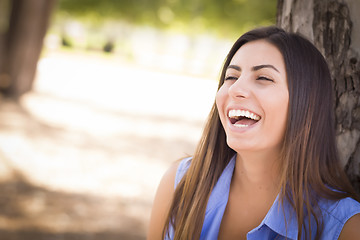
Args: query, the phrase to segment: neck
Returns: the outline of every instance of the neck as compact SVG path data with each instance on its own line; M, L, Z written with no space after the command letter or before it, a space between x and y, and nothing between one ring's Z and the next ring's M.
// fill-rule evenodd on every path
M276 193L277 194L279 190L280 177L279 176L279 154L268 152L264 153L258 152L242 152L237 154L236 162L233 179L233 183L237 186L243 191L259 192L272 194Z

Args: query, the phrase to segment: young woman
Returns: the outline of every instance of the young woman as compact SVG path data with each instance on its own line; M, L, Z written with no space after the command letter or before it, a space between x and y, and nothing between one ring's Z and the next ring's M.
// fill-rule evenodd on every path
M319 51L307 40L296 34L288 33L276 27L266 27L247 32L237 40L228 55L221 74L218 93L202 137L193 157L185 159L171 167L164 176L157 191L152 212L148 235L148 240L163 239L322 239L360 239L360 202L340 166L335 143L334 120L331 79L327 64Z

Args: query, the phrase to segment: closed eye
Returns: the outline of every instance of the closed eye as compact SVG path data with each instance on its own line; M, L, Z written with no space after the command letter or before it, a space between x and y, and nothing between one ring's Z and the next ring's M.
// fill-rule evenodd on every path
M258 80L262 80L274 82L275 81L267 77L263 76L260 76L256 79Z
M228 80L237 80L238 78L234 76L227 76L229 77L225 77L225 81Z

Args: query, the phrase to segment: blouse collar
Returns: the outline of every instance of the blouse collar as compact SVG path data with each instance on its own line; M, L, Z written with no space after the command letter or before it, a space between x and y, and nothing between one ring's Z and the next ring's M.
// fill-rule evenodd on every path
M296 239L298 234L298 226L297 222L296 213L285 197L282 202L281 202L279 193L270 209L263 220L259 226L251 230L248 234L248 236L265 226L269 228L273 231L289 239ZM206 213L208 213L216 209L221 205L227 205L230 189L231 180L233 175L234 170L236 161L236 153L227 165L210 195L207 206Z

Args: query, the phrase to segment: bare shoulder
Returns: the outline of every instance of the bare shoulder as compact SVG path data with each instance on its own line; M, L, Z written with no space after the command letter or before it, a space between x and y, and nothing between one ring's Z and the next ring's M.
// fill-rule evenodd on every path
M162 229L165 223L166 219L173 197L176 172L180 162L174 162L170 167L165 173L162 178L158 187L154 200L152 209L147 237L148 240L157 240L162 238Z
M341 240L345 240L360 239L360 213L351 217L345 224L338 239Z

